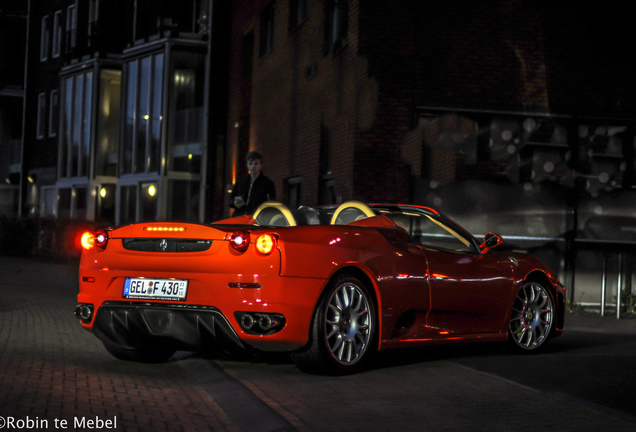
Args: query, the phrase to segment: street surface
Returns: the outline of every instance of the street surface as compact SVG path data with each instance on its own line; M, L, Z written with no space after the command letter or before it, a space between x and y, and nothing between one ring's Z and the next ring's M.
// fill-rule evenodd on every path
M142 364L118 361L108 354L99 340L81 328L73 314L77 290L77 264L62 264L0 256L0 391L0 430L235 431L515 431L636 431L636 317L629 315L620 320L588 313L569 314L565 334L551 343L544 354L518 356L500 344L437 347L379 354L368 371L345 377L312 376L301 372L283 356L264 359L204 358L182 351L165 364Z

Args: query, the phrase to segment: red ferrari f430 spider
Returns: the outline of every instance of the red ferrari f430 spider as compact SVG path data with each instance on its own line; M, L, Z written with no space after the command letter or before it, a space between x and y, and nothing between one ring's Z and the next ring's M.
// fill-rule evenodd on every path
M141 223L84 234L79 273L80 288L75 313L82 325L100 339L107 350L117 358L141 361L162 361L178 350L208 350L287 351L302 370L321 373L345 373L359 370L375 351L443 343L509 340L514 347L529 352L542 348L549 339L562 333L566 299L564 287L543 263L525 254L494 250L503 240L490 232L481 242L444 215L432 209L413 205L365 204L353 201L338 206L304 207L292 211L280 203L264 203L254 215L231 218L211 224L160 222Z

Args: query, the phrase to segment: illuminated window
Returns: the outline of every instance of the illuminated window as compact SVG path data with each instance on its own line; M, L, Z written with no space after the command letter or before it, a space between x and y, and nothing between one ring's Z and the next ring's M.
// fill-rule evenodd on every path
M61 124L61 134L59 162L60 177L84 177L88 175L88 159L93 121L91 113L92 106L93 72L88 71L67 77L63 81L61 112L62 119Z
M95 153L95 175L100 176L109 176L113 177L117 175L118 157L118 148L120 129L121 82L121 70L103 69L100 71L99 86L99 101L96 107L97 125L96 130Z
M159 53L128 61L126 72L127 86L124 119L124 139L122 145L122 174L158 172L159 166L159 155L162 133L161 127L163 119L162 113L164 54Z
M169 113L172 126L168 144L169 148L169 170L194 174L200 174L204 148L203 137L204 127L203 108L204 102L205 66L204 55L174 50L172 54L172 66L173 74L172 79L171 106Z

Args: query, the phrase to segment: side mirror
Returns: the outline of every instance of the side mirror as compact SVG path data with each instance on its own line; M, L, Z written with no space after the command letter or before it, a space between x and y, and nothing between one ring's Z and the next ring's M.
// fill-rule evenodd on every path
M487 253L491 250L503 243L502 237L494 233L490 232L484 236L484 242L479 246L483 254Z

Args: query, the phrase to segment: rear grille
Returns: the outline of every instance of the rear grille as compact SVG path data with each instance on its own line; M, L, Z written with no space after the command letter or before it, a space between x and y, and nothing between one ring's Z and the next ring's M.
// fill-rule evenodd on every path
M125 249L133 251L148 252L200 252L208 250L212 244L211 240L192 239L156 238L123 238L122 242Z

